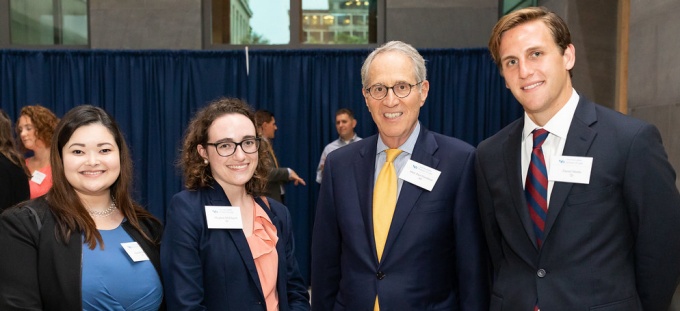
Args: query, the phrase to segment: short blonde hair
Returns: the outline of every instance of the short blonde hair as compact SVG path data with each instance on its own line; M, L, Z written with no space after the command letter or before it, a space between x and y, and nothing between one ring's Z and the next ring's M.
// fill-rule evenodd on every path
M499 49L501 43L502 35L507 31L522 24L536 20L540 20L544 22L551 32L555 43L560 47L562 54L571 43L572 44L570 32L565 21L555 13L550 11L544 7L529 7L512 12L502 17L496 24L493 29L488 45L488 47L494 61L502 72L502 66Z

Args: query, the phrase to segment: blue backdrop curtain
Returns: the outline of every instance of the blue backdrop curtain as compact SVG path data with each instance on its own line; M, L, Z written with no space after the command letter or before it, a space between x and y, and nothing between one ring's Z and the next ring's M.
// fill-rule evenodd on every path
M311 232L318 189L315 179L316 168L323 147L337 137L334 125L335 111L343 107L353 109L358 120L357 132L362 138L375 134L376 130L361 93L360 66L370 50L338 50L232 51L40 51L0 50L0 107L16 120L21 107L32 104L40 104L51 109L60 117L72 107L83 104L99 105L113 115L126 135L135 165L135 183L134 196L155 215L164 220L166 207L172 195L182 189L182 179L175 165L183 133L194 112L212 100L222 96L243 98L255 108L267 109L274 113L279 129L273 144L280 163L293 169L307 182L307 186L286 186L286 199L295 224L296 252L303 274L308 278ZM522 109L506 88L486 49L445 50L421 50L427 63L430 94L419 116L423 125L431 130L462 139L475 145L521 115Z

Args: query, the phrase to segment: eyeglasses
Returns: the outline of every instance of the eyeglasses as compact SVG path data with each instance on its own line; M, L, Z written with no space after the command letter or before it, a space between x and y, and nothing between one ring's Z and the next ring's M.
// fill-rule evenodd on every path
M380 100L387 96L389 89L391 89L396 96L400 98L404 98L410 95L412 87L416 86L422 83L422 81L415 84L410 84L406 82L400 82L391 87L388 87L381 84L376 84L365 89L370 95L373 99Z
M240 146L244 153L249 154L256 153L259 149L261 140L260 136L255 138L249 138L237 143L232 141L212 143L206 143L204 144L214 146L218 154L223 157L228 157L235 153L237 146Z

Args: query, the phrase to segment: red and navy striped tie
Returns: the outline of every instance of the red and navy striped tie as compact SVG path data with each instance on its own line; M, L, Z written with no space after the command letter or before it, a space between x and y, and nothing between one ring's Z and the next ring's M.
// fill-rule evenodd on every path
M538 247L542 246L545 223L548 210L547 200L548 178L547 170L544 155L542 150L542 146L548 136L549 132L541 128L533 130L533 148L528 173L526 178L525 193L530 216L531 217Z

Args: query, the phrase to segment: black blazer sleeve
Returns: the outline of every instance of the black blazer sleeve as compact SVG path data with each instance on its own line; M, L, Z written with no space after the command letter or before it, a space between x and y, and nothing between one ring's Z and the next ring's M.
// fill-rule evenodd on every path
M0 154L0 180L0 212L22 201L28 200L30 197L30 193L28 177L24 172L22 168L9 161L4 155Z
M42 303L39 289L38 270L38 246L39 232L33 215L25 208L16 207L5 211L0 218L0 249L3 253L0 257L0 310L42 310Z

